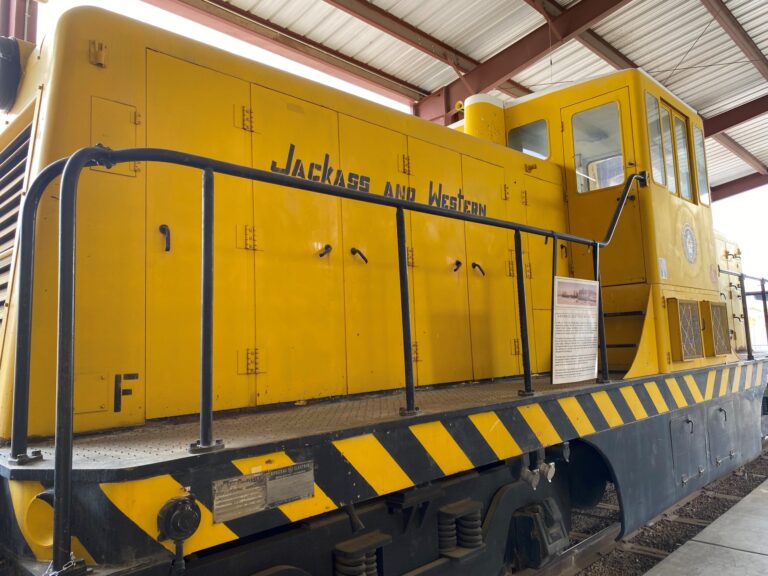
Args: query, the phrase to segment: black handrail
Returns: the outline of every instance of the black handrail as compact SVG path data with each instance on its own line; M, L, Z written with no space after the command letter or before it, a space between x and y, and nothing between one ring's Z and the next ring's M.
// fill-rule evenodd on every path
M751 276L740 272L736 272L717 267L720 274L736 277L740 280L738 285L742 304L743 323L745 330L745 336L747 351L747 360L754 360L754 353L751 336L751 329L749 321L749 314L747 301L746 297L750 295L755 296L761 296L763 303L763 308L766 331L766 335L768 335L768 301L766 289L767 278ZM746 292L745 287L745 280L751 280L760 282L761 286L761 290L756 292Z
M369 194L194 155L162 149L142 148L113 151L98 146L83 149L43 170L32 185L21 216L20 279L27 289L25 305L19 307L19 325L29 329L31 321L31 296L34 256L34 226L39 199L46 186L63 170L59 202L59 280L58 303L59 310L56 433L55 442L53 568L60 571L70 558L71 481L73 438L74 324L76 199L80 174L86 166L97 164L110 167L117 163L145 161L175 164L204 170L204 206L213 193L213 174L217 173L396 208L398 228L402 228L403 209L515 231L517 279L525 385L525 393L532 393L530 361L527 334L527 312L522 261L521 233L526 233L588 245L596 254L611 241L634 180L646 186L645 172L628 177L607 233L602 242L522 224L453 211L393 198ZM17 343L17 373L14 385L14 455L26 457L27 439L30 340L28 331ZM206 375L210 365L210 357L201 359L201 432L199 444L212 446L212 403L209 396L211 381ZM212 290L206 291L206 266L212 275L212 253L207 257L203 252L203 356L211 354L211 346L206 346L206 331L212 331L212 321L206 321L208 307L212 306ZM408 310L407 270L403 273L404 234L400 234L399 245L404 344L410 342L410 316ZM406 414L416 412L411 347L406 345L404 352L406 376ZM212 219L212 201L207 212L204 207L204 233L212 242L212 221L206 226L208 215ZM607 374L607 355L602 341L603 371ZM19 358L24 370L18 372Z

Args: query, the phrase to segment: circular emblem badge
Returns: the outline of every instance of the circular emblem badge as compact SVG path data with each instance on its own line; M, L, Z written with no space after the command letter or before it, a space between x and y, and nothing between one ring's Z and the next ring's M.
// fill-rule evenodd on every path
M682 243L684 252L687 260L692 264L696 261L697 255L697 242L695 234L692 228L689 224L684 224L682 230Z

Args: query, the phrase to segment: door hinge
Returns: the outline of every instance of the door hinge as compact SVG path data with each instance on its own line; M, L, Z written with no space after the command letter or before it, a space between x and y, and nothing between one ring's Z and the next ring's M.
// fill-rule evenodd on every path
M667 359L667 363L671 363L671 354L672 353L668 352L666 354Z
M259 371L259 352L258 348L247 348L239 352L238 370L238 374L257 374Z
M526 263L525 266L525 277L528 279L532 279L533 277L532 271L532 267L530 263Z
M519 339L516 338L512 340L512 355L516 356L520 355L520 343Z
M527 190L522 190L521 193L521 201L522 205L527 206L528 204L528 195Z
M134 111L132 119L132 123L137 126L142 124L142 118L141 114L137 111Z
M141 163L137 161L136 162L132 162L130 165L131 170L135 173L139 173L141 170Z
M254 126L253 111L250 107L242 106L242 122L241 126L244 131L249 132L254 132Z
M419 342L415 341L412 344L412 358L413 362L417 362L420 361L419 356L419 350L418 343Z
M246 225L242 225L241 229L238 232L237 248L254 251L258 249L257 243L255 226Z
M509 187L507 184L503 184L502 190L501 193L502 200L509 200Z
M401 161L400 170L403 174L407 175L411 175L411 167L410 156L402 153L401 157Z
M515 263L513 258L512 260L508 260L506 261L507 267L507 276L510 277L515 277Z
M407 247L406 251L407 255L407 265L410 267L414 267L415 265L414 255L414 251L412 247Z

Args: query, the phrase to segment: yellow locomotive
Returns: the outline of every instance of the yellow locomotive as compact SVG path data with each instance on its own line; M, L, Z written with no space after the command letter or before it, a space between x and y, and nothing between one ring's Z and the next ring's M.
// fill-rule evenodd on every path
M102 574L212 573L274 575L488 574L542 565L565 549L571 507L594 505L608 481L618 488L625 532L688 493L758 454L765 362L737 357L730 338L731 303L721 300L700 116L641 71L627 70L502 105L481 94L467 99L458 129L440 127L101 10L80 7L63 15L54 36L38 47L15 43L22 78L0 135L0 269L4 283L0 377L0 438L12 440L0 459L2 552L7 566L21 574L42 574L52 557L55 574L79 573L85 561ZM553 385L554 278L599 279L600 346L591 349L594 374L577 382ZM194 426L202 405L224 442L212 445ZM201 400L201 350L211 389ZM85 157L81 176L69 177L67 170ZM78 202L68 221L69 194L76 189ZM408 389L407 409L399 413L401 389ZM69 325L72 347L61 340Z

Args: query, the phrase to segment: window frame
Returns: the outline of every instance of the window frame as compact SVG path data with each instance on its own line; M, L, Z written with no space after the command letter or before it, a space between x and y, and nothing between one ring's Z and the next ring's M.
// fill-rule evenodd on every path
M694 125L690 118L676 109L662 98L646 91L646 97L650 96L659 103L659 123L661 138L662 159L666 182L661 184L652 174L653 183L666 188L670 193L687 202L694 204L703 204L700 200L700 190L698 180L698 168L696 162L696 153L693 132ZM682 196L681 183L682 183L676 129L678 120L683 125L685 138L689 180L690 198ZM652 157L651 138L648 119L648 101L646 100L645 105L649 160L652 165ZM669 121L668 143L665 131L665 114ZM668 163L667 152L671 154L671 163ZM673 174L668 173L671 167ZM706 169L706 155L705 157L705 171ZM653 168L651 164L651 171L653 174ZM674 188L670 187L672 183Z
M709 183L708 166L708 162L706 153L705 138L702 127L696 125L692 125L693 139L693 145L696 187L699 204L705 206L711 206L711 188ZM703 165L706 192L702 195L702 184L699 178L699 166L698 164L699 156L696 136L697 132L700 136L701 146L701 158Z
M622 109L620 99L612 99L599 104L585 108L573 113L570 118L570 128L573 152L574 154L574 165L576 194L587 194L620 186L625 180L627 171L626 164L626 156L622 116ZM579 190L579 175L589 178L587 174L580 174L576 169L577 146L576 139L576 131L573 123L578 115L610 105L615 106L618 132L619 154L610 156L603 156L590 161L585 167L587 167L595 163L618 157L621 158L622 172L622 182L593 189Z
M547 160L551 157L552 153L549 130L549 121L545 118L540 118L511 128L507 131L506 138L506 142L507 148L538 159ZM510 146L510 134L515 130L527 127L542 122L543 122L545 127L544 132L546 139L546 149L547 155L543 156L536 154L531 154L523 150L519 150Z

